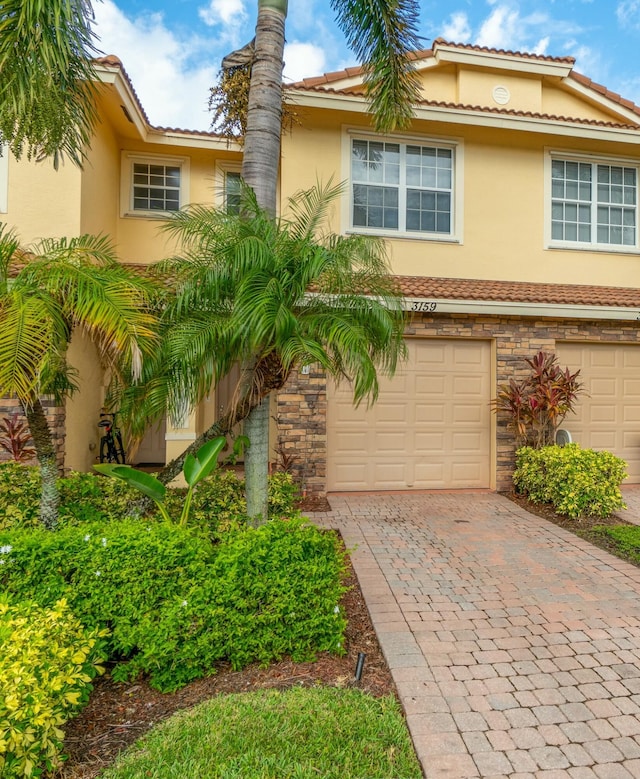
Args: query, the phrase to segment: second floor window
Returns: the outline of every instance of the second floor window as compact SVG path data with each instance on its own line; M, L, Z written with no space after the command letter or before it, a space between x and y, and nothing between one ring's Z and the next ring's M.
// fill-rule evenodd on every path
M637 169L626 165L573 160L553 159L551 165L551 241L586 244L636 247L637 241Z
M351 173L352 183L351 224L353 228L369 228L373 231L392 231L400 233L452 235L453 231L453 177L454 156L451 148L361 139L351 139Z
M157 164L142 162L133 162L133 209L137 211L179 211L180 205L181 169L179 165Z
M232 171L226 171L224 175L224 197L225 209L228 214L239 214L240 210L241 178L240 172Z

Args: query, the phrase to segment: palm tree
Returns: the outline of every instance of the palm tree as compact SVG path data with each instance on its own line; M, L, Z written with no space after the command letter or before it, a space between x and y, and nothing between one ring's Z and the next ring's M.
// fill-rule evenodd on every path
M419 12L418 0L331 0L331 5L348 43L360 61L364 63L366 94L369 100L375 128L382 132L405 127L411 122L413 105L419 97L418 75L409 62L408 52L419 47L419 38L416 32ZM282 107L282 76L286 18L289 0L259 0L255 40L253 45L242 173L243 180L255 191L258 205L272 215L276 213L276 190L280 158ZM260 448L253 446L247 451L247 504L255 505L250 495L256 489L262 494L266 489L268 459ZM251 441L268 439L268 410L266 402L255 409L245 423L245 432Z
M163 321L164 337L153 362L145 363L145 380L118 399L121 410L138 431L167 408L177 417L196 404L237 360L243 366L239 392L231 411L190 446L185 455L213 436L228 433L239 420L246 419L272 391L282 388L295 367L318 362L333 378L353 380L356 402L377 397L379 372L392 375L403 352L404 320L399 295L389 275L383 241L364 236L322 235L320 229L328 207L342 189L330 184L294 194L289 201L288 215L275 219L259 206L253 190L242 187L240 216L206 206L192 205L174 215L164 228L182 243L183 254L158 266L162 274L175 284L176 296L166 302ZM266 517L266 480L262 491L247 492L249 516ZM268 461L268 440L251 438L249 451L258 449L257 460ZM168 465L160 477L165 483L178 474L184 455Z
M42 395L51 395L59 403L74 390L74 370L66 361L66 353L74 328L81 328L96 344L105 366L120 378L139 375L143 352L150 352L154 339L154 318L148 311L147 300L152 289L150 284L116 261L112 248L105 238L86 236L69 239L46 239L25 252L14 234L0 225L0 396L16 396L23 407L33 439L42 475L40 518L45 527L53 528L57 523L58 499L57 483L58 469L51 433L41 400Z
M0 142L6 142L18 159L25 150L29 157L53 156L55 165L64 154L80 165L85 148L91 137L96 118L95 102L96 80L91 56L96 53L94 42L95 38L90 25L93 18L90 0L1 0L0 12Z

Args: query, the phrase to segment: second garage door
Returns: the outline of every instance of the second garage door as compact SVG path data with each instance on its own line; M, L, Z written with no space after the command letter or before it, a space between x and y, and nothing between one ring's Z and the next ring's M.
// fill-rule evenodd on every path
M328 442L328 489L345 491L488 487L490 480L490 342L447 339L412 339L407 341L409 360L392 380L382 379L379 399L373 407L354 409L352 391L346 384L329 387L327 428Z
M568 415L562 425L572 434L573 439L584 447L610 451L626 460L628 464L629 479L626 483L640 483L640 345L559 343L556 350L561 367L568 366L573 370L579 368L586 392L578 399L577 413Z

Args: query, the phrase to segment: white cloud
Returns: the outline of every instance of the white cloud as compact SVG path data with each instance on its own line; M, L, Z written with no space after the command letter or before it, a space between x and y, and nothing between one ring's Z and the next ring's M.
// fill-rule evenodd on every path
M520 16L517 10L512 10L507 6L501 5L496 7L482 24L476 40L477 45L500 49L508 49L516 47L521 34Z
M626 26L632 25L636 27L640 25L640 0L623 0L619 2L616 9L616 15L621 25Z
M182 38L166 26L161 14L151 14L133 19L128 17L118 8L113 0L105 0L95 4L96 31L100 38L99 48L107 54L114 54L120 57L144 108L153 124L191 129L208 129L210 122L207 106L209 89L214 82L219 66L217 62L205 59L207 55L211 57L211 41L206 42L196 37Z
M314 43L294 42L285 45L284 56L284 71L283 75L286 80L297 81L303 78L322 74L326 69L326 55L324 50Z
M545 55L548 49L550 41L550 36L546 36L541 39L534 46L532 50L535 53L539 55Z
M463 12L454 12L444 26L440 34L445 40L452 42L465 43L469 41L471 37L471 29L467 14Z
M243 0L210 0L208 5L199 9L199 16L208 26L214 26L219 24L235 26L241 24L245 21L247 16Z

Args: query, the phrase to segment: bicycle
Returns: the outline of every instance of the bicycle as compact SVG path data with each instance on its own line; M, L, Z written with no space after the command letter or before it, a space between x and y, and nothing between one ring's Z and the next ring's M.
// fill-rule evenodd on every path
M104 429L104 434L101 436L99 457L101 462L124 464L126 461L126 455L123 444L121 432L116 423L116 412L112 413L101 413L98 426Z

